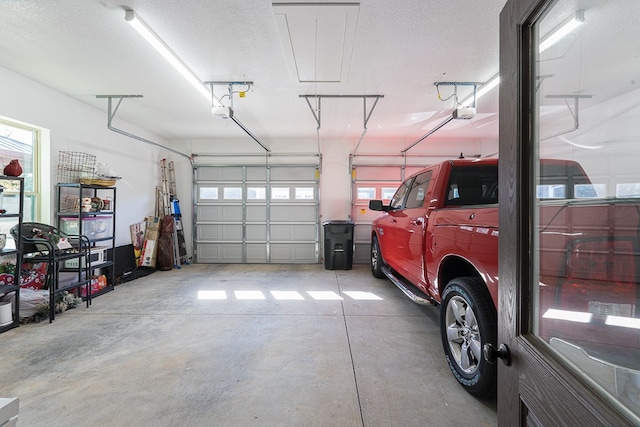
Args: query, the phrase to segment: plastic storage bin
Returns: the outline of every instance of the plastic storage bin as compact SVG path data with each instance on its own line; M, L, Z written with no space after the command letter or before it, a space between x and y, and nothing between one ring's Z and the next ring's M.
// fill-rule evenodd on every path
M112 225L112 216L93 216L91 217L86 217L82 219L82 234L86 236L90 239L96 239L111 238L113 230ZM78 219L76 218L61 218L61 230L65 233L71 235L77 235L80 233Z
M325 269L330 270L334 270L339 269L348 270L352 269L353 257L353 247L354 223L350 221L340 221L335 220L323 222L324 236L324 247Z

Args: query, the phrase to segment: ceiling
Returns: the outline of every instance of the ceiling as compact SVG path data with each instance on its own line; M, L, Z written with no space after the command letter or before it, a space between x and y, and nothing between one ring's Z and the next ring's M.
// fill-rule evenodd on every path
M471 92L472 86L435 86L433 82L485 82L498 72L499 14L506 0L362 0L358 3L323 2L287 5L266 0L221 1L217 0L69 0L5 0L0 3L0 65L102 110L107 114L107 100L95 95L143 95L123 100L113 124L124 129L129 122L171 140L210 140L231 141L249 136L231 121L211 116L211 103L172 68L125 20L125 9L133 9L202 81L252 81L252 86L233 85L233 91L247 90L245 97L233 93L234 116L268 148L277 142L290 141L295 152L295 143L337 138L366 149L369 143L383 142L392 150L405 148L441 123L454 109L454 88L460 101ZM477 101L477 114L472 120L454 120L438 131L439 138L497 142L498 90L494 90ZM319 127L306 98L300 95L341 95L321 98ZM229 105L228 85L215 85L214 94ZM360 96L381 95L373 109L374 99ZM363 137L365 115L369 114L366 133ZM318 98L307 99L315 109Z

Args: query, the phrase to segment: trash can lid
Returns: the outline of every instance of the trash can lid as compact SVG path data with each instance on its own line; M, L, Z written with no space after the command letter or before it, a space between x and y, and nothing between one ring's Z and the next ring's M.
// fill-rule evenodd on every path
M348 220L326 220L328 221L323 221L322 225L340 225L345 224L350 225L354 225L356 224L352 221Z

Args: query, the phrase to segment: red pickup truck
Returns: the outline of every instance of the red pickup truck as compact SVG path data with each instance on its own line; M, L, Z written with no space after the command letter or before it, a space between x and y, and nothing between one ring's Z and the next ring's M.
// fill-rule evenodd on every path
M474 160L462 159L446 161L429 167L413 175L402 184L388 205L379 200L370 200L369 209L384 212L373 221L371 233L371 271L376 278L387 277L416 303L440 305L440 329L446 359L454 376L467 391L478 396L492 396L496 387L496 366L483 358L484 344L497 344L498 270L498 158ZM579 163L563 160L542 160L538 189L539 209L535 235L539 241L539 335L548 342L557 337L588 350L590 341L599 352L610 350L613 355L621 347L637 349L640 345L640 334L637 329L606 325L602 320L606 313L616 313L632 318L639 315L636 308L640 299L640 228L640 201L636 199L597 199L594 189ZM586 323L570 323L552 313L577 313L588 313L595 321Z

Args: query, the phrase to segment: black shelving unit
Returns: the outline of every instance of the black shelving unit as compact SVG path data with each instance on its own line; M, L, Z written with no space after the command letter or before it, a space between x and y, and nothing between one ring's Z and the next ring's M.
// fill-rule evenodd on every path
M12 322L6 325L0 326L0 333L7 331L20 325L19 308L20 310L20 273L22 262L22 239L18 238L15 242L15 248L7 247L9 243L8 239L11 239L11 235L7 231L6 235L7 241L4 248L0 251L0 260L10 256L15 258L14 281L12 285L0 285L0 295L3 296L13 293L15 294L12 316ZM18 225L18 230L22 229L24 205L24 179L20 177L12 177L0 176L0 185L4 186L9 181L18 182L19 186L19 191L18 208L17 212L8 211L0 214L0 221Z
M104 186L75 183L58 183L57 188L57 224L59 229L69 234L77 234L86 236L90 243L89 265L92 273L98 271L106 276L107 280L106 287L92 294L91 299L114 289L115 281L115 260L112 256L115 252L116 208L116 188L112 186ZM92 199L91 209L86 212L83 208L83 199ZM105 206L104 200L109 200L109 206ZM71 271L75 271L72 267Z
M56 240L52 239L51 236L62 236L57 228L47 224L28 222L23 222L21 229L21 237L22 259L24 263L33 265L43 263L47 265L46 281L49 291L49 321L52 322L55 318L57 296L66 292L79 292L80 288L85 290L87 308L91 302L91 295L89 291L91 279L90 273L89 252L90 242L85 236L65 236L71 246L67 248L61 248ZM64 264L73 260L76 264L75 268L65 270L74 273L68 281L61 281L60 277ZM16 239L18 239L18 234L16 229Z

